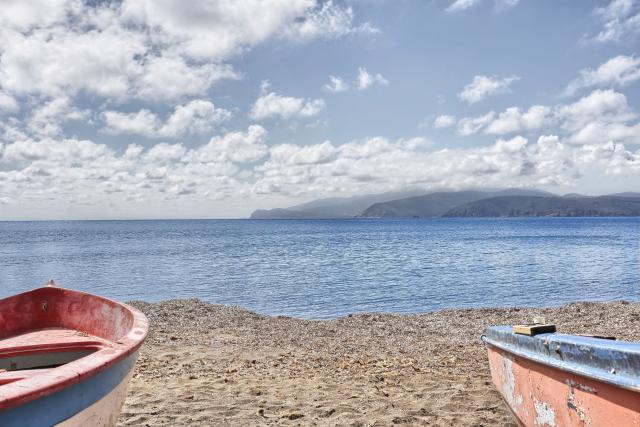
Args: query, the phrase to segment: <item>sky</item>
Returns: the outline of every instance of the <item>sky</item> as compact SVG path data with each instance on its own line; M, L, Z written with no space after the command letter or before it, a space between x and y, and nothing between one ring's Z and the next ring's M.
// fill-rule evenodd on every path
M284 207L319 198L399 191L513 187L595 195L640 189L640 0L191 0L0 0L0 220L73 219L243 218L256 209Z

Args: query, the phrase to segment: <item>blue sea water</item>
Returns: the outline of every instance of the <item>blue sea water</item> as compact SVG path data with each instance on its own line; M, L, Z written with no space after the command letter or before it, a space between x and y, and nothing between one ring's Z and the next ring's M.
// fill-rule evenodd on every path
M174 298L197 298L216 303L238 305L265 314L315 318L328 318L366 311L411 313L450 308L506 306L546 306L584 300L603 301L623 299L640 302L640 218L530 218L522 219L474 219L257 221L245 220L0 222L0 297L40 286L51 277L61 286L92 292L121 300L159 301Z

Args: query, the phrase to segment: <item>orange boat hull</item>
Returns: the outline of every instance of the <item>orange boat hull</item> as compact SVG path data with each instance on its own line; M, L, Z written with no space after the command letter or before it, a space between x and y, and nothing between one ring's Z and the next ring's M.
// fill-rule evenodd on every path
M541 426L559 427L568 426L614 426L619 427L640 426L640 393L551 367L505 351L487 344L490 368L493 382L520 424L528 427Z

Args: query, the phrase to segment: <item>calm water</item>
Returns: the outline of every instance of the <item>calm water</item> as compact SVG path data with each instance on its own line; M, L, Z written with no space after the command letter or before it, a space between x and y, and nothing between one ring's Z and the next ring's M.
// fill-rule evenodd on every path
M188 221L0 222L0 295L5 296L41 285L52 276L60 285L101 294L122 300L141 299L149 301L195 297L217 303L238 305L263 313L312 318L333 317L361 311L418 312L447 308L526 305L554 305L577 300L640 300L640 219L608 219L535 218L529 219L480 219L277 221L226 220Z

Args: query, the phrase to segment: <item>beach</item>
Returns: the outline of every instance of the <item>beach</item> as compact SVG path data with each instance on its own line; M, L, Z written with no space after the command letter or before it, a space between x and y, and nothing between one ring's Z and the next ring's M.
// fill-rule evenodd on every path
M253 425L355 426L418 425L467 426L516 425L492 384L480 335L487 325L528 323L535 317L544 317L546 321L556 323L559 332L610 335L622 340L640 341L640 304L622 301L609 303L575 303L553 308L507 308L451 310L409 315L387 314L356 314L332 320L307 320L259 315L241 308L204 303L198 300L173 300L160 303L131 302L147 315L151 324L150 335L141 352L118 426L190 425L242 426Z

